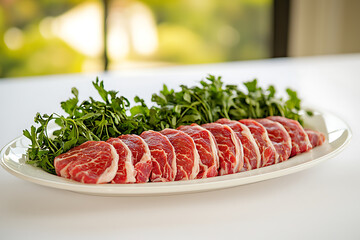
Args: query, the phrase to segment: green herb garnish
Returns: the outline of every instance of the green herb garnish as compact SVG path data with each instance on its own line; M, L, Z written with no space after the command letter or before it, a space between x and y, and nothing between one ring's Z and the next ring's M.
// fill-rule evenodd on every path
M184 85L180 85L181 91L170 90L165 84L159 94L153 94L152 99L154 106L149 108L143 99L136 96L134 100L137 105L131 107L128 99L122 96L117 96L118 92L105 90L103 82L97 79L93 84L103 101L97 101L90 97L89 100L79 103L78 92L77 88L72 88L73 97L60 103L67 116L56 114L46 115L36 114L34 121L39 127L32 126L29 130L24 130L23 135L30 139L31 143L27 153L27 163L41 168L50 173L55 173L53 162L55 157L89 140L104 140L124 134L138 134L149 129L159 131L165 128L176 128L181 125L195 123L200 124L213 122L221 118L227 118L237 120L247 118L261 118L273 115L282 116L302 122L301 102L294 90L287 89L288 98L284 100L276 97L276 91L273 85L265 89L259 87L256 80L244 83L247 92L242 91L235 85L224 85L220 78L210 75L204 80L200 81L200 86L189 87ZM58 129L50 133L48 126L54 122Z

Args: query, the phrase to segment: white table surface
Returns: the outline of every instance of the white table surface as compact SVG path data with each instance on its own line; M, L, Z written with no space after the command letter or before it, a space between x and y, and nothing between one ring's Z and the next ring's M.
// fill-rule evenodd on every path
M0 80L0 148L22 133L22 130L31 126L36 112L47 113L57 112L62 113L59 102L70 97L71 87L76 86L79 90L81 99L96 95L91 83L97 74L104 80L106 89L115 89L128 98L138 95L149 101L152 93L160 90L163 82L173 87L183 84L193 85L209 73L223 76L225 83L240 83L256 77L262 87L273 83L281 93L287 87L295 88L306 104L335 113L350 125L353 133L352 141L341 154L310 169L286 176L258 183L218 191L182 195L147 197L106 197L85 195L41 186L19 179L0 168L0 239L103 239L112 237L118 239L296 239L360 239L360 158L359 154L360 84L360 54L353 55L329 56L294 59L281 59L188 66L95 74L74 74Z

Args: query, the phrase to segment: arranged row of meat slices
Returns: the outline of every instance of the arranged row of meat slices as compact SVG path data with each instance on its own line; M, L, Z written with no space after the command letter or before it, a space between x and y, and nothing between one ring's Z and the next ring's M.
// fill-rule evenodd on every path
M139 135L122 135L117 138L111 138L106 141L89 141L62 154L55 158L54 164L57 175L84 183L113 183L117 184L128 183L163 182L206 178L236 173L268 166L288 160L292 156L308 151L324 142L326 137L320 132L304 129L297 121L277 116L273 116L262 119L245 119L238 121L226 119L220 119L214 123L200 125L196 124L181 126L177 129L165 129L159 132L151 131L146 131Z

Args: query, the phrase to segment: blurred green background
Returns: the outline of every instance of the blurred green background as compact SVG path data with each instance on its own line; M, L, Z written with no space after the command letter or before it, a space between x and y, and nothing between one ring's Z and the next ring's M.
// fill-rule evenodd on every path
M107 27L107 52L110 70L172 65L173 64L188 64L209 63L266 58L270 57L271 37L272 0L174 0L170 1L152 0L109 0L108 4ZM79 72L100 71L104 68L104 39L103 34L104 2L92 0L87 1L73 0L2 0L0 10L0 78L11 77Z

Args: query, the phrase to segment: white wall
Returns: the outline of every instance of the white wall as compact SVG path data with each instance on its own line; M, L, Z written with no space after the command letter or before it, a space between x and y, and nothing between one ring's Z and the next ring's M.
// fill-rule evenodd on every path
M289 51L289 56L307 56L312 55L335 54L360 52L360 1L356 0L293 0L291 8Z

